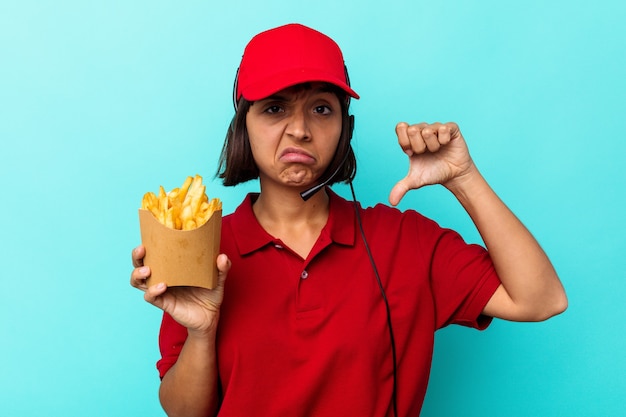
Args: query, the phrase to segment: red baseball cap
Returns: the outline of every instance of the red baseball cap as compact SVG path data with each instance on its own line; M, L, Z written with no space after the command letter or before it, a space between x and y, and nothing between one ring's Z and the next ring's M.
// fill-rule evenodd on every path
M235 97L238 101L242 96L249 101L256 101L267 97L283 89L305 82L326 82L334 85L345 91L349 96L358 99L359 95L349 86L342 53L338 45L329 37L315 30L300 24L289 24L262 32L252 38L246 46L238 72L236 83Z

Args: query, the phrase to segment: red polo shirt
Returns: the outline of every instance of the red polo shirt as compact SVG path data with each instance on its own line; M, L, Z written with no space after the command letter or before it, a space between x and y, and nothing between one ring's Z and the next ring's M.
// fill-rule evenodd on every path
M303 259L265 231L256 220L252 210L255 195L249 195L234 213L223 218L221 249L233 262L227 279L217 338L218 365L222 396L219 416L392 416L393 365L384 303L359 231L353 203L343 199L327 188L330 198L330 216L309 256ZM466 244L457 233L443 228L414 211L402 211L382 205L360 210L364 229L390 305L396 344L398 376L397 397L398 416L417 416L425 395L432 359L434 331L452 323L483 329L491 320L481 315L481 311L500 283L487 252L480 246ZM161 359L157 365L162 377L175 362L186 338L186 329L164 314L160 337Z

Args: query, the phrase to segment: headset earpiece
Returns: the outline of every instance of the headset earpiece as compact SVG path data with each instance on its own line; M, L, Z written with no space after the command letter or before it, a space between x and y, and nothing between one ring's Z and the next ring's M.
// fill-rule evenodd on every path
M349 118L349 139L351 140L352 138L354 129L355 119L354 115L350 115Z

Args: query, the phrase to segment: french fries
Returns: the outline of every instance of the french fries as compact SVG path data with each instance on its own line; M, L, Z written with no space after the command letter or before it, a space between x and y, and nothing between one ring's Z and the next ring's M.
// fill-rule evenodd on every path
M160 185L158 195L152 192L148 192L143 196L141 208L150 211L159 222L170 228L178 230L191 230L199 227L206 223L214 212L222 209L222 204L220 200L216 198L210 200L206 194L206 187L202 183L202 177L196 174L195 177L188 176L180 188L175 188L168 192Z

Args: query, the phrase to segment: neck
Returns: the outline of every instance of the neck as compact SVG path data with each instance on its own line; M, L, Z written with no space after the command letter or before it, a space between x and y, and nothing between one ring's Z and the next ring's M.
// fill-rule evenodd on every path
M307 201L303 200L298 189L289 190L283 189L274 189L262 187L261 192L253 207L254 212L258 219L263 225L263 220L270 221L275 224L283 223L288 224L303 222L310 222L314 219L322 217L325 221L328 215L329 205L329 197L324 189L320 190Z
M305 259L318 238L328 219L329 213L329 197L325 190L321 190L305 202L300 195L300 190L293 190L289 192L272 192L268 190L262 190L253 207L254 214L261 226L272 236L279 239L295 252Z

